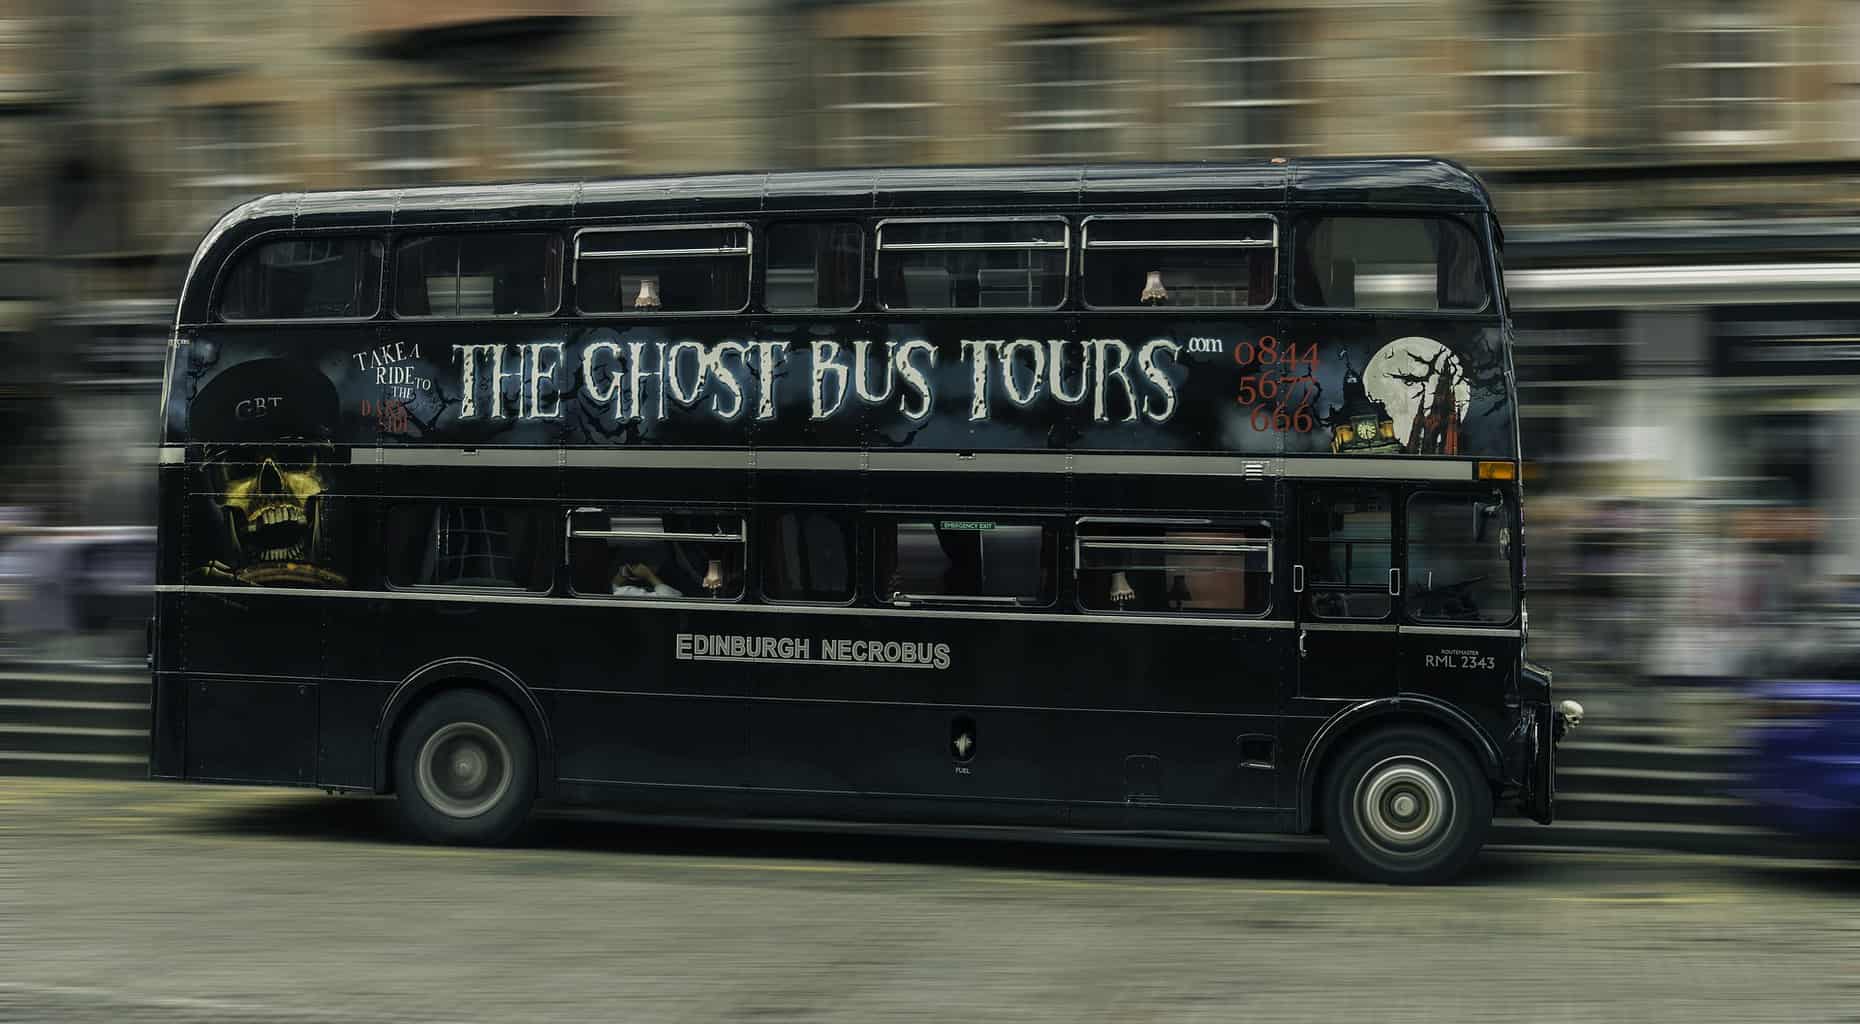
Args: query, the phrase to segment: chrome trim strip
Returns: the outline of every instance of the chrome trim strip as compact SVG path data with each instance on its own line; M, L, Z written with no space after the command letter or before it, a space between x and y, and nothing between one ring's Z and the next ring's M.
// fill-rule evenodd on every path
M176 464L181 464L185 462L185 446L177 445L164 445L159 447L157 463L161 465Z
M592 608L650 608L678 611L766 612L770 614L959 619L973 621L1013 620L1074 623L1083 626L1115 623L1178 626L1290 630L1298 625L1292 621L1233 618L1177 617L1146 615L1088 615L1084 613L1030 612L980 612L973 610L830 606L816 605L752 605L696 599L673 601L645 599L618 599L605 595L572 598L546 595L483 594L448 591L441 593L390 591L328 590L308 588L254 587L184 584L164 584L153 587L157 593L252 597L297 597L497 604L519 604Z
M1289 457L1282 460L1283 476L1296 479L1368 479L1466 481L1474 479L1477 463L1472 460L1457 460L1431 459L1405 456L1389 459L1364 459L1345 456L1315 457Z
M513 449L492 447L472 448L412 448L396 446L382 446L377 449L377 463L386 466L423 467L444 466L555 467L561 465L562 449Z
M920 243L885 243L881 241L878 247L880 252L921 252L942 251L1060 249L1065 248L1067 243L1062 241L990 242Z
M1364 623L1318 622L1307 621L1301 624L1301 628L1308 631L1325 632L1393 632L1399 628L1394 623Z
M923 471L1001 473L1064 473L1069 469L1070 457L1060 453L998 453L988 452L969 454L946 452L904 452L881 451L868 453L866 467L874 472Z
M640 530L604 530L576 531L571 528L567 533L568 539L632 539L658 541L723 542L740 544L745 542L744 534L711 534L695 532L651 532Z
M1159 453L1155 454L1082 454L1071 457L1073 472L1083 474L1151 475L1221 475L1263 478L1280 475L1282 460L1272 458L1216 455L1178 455Z
M758 470L781 471L860 471L866 468L867 453L860 451L827 451L757 450L752 452L753 467Z
M696 255L728 254L735 255L751 255L754 245L754 231L748 222L740 221L695 223L661 223L607 227L586 227L576 230L572 236L575 259L590 258L622 258L632 254L647 255L648 250L601 250L591 254L584 252L584 238L591 236L636 234L651 232L716 230L743 230L745 243L741 246L729 246L718 249L688 249L666 250L672 252L684 252Z
M750 470L756 461L754 452L744 449L641 449L627 448L609 450L565 449L563 464L566 468L636 468Z
M751 250L746 246L712 248L615 250L611 251L583 251L576 257L581 260L602 259L669 258L691 258L717 256L749 256Z
M1513 628L1475 627L1419 626L1405 625L1400 626L1401 632L1422 635L1469 636L1517 638L1522 636L1522 630Z
M1190 476L1234 476L1261 479L1284 476L1291 479L1458 481L1474 479L1475 461L1403 457L1373 460L1343 456L1263 457L1237 455L1119 454L1074 454L1062 452L1003 452L821 451L621 447L617 448L413 447L396 445L375 447L375 463L388 466L484 466L517 467L820 470L894 472L948 472ZM356 445L358 455L369 450Z
M1086 248L1092 250L1181 248L1205 249L1214 248L1275 248L1275 243L1269 240L1239 239L1210 240L1121 240L1086 243ZM1190 307L1176 307L1177 311Z

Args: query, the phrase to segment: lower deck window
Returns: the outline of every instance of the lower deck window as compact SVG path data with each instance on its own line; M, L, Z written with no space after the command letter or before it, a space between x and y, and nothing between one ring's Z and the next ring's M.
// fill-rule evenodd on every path
M1236 527L1132 523L1082 523L1079 528L1079 598L1082 606L1093 611L1140 612L1217 612L1261 614L1269 607L1272 573L1271 532L1264 524Z
M850 516L812 511L784 511L763 515L759 541L761 545L761 584L764 595L773 601L844 603L853 600L854 531Z
M593 508L571 512L568 547L574 592L638 598L646 597L733 600L743 595L745 538L741 516L698 513L651 513Z
M1052 603L1054 594L1055 532L1045 525L948 518L897 521L879 528L877 543L878 590L881 600L902 605L923 602L936 602L1042 606Z
M553 562L550 552L549 527L551 519L544 510L512 505L442 502L424 502L392 505L387 514L386 543L389 584L398 587L456 587L516 589L540 591L549 589Z

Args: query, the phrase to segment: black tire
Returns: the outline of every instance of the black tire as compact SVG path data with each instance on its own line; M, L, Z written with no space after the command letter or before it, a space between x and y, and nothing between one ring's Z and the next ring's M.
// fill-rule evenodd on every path
M1377 730L1349 744L1331 764L1322 792L1324 822L1331 855L1343 869L1363 880L1397 884L1435 884L1451 880L1471 862L1483 844L1493 817L1493 793L1482 771L1462 745L1432 728L1401 726Z
M527 820L536 789L536 749L526 722L506 701L476 689L441 692L417 708L396 743L393 768L401 820L413 835L431 842L478 845L495 844L508 840Z

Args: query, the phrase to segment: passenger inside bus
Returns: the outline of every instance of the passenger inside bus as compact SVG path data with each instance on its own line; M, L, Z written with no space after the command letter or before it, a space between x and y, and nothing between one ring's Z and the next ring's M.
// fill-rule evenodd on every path
M569 563L573 587L577 593L605 593L617 596L733 599L743 594L743 544L737 519L713 516L612 514L603 510L579 510L570 518ZM717 540L672 539L669 535L714 534Z

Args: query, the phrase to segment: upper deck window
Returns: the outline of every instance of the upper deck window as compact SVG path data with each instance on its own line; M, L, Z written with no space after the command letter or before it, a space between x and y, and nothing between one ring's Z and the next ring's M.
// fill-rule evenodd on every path
M1338 309L1448 311L1479 311L1489 304L1489 286L1480 240L1463 222L1445 217L1317 216L1301 219L1296 235L1295 298L1300 306Z
M932 310L980 308L999 309L1054 309L1064 301L1069 226L1061 218L1031 220L908 220L883 223L878 232L880 299L886 309Z
M248 248L224 281L219 299L219 316L227 321L294 319L353 319L371 317L378 311L383 245L378 239L358 237L310 237L267 242Z
M619 228L585 231L577 237L576 266L577 304L581 312L650 314L696 312L725 313L742 311L748 304L751 251L750 229L744 223Z
M1094 308L1263 308L1273 302L1278 235L1276 222L1266 217L1157 216L1153 217L1090 217L1083 226L1083 283L1085 304Z
M767 229L766 307L771 310L849 310L859 306L863 273L863 229L853 222L781 223Z
M485 233L423 237L402 242L396 252L397 280L395 307L397 315L412 317L481 317L548 314L558 307L562 242L557 235L545 233Z

